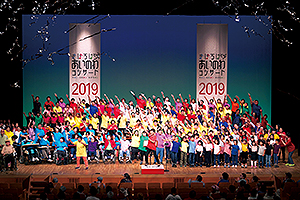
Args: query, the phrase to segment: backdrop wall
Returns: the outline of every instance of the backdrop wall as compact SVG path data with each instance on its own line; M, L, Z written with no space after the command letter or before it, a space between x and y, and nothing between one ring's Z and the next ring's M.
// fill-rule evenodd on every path
M191 94L194 98L196 94L196 55L197 23L209 23L228 24L228 92L232 97L237 95L249 102L248 93L255 99L259 100L264 112L269 115L269 122L271 115L271 94L272 40L271 34L267 34L268 28L252 16L241 16L239 24L226 16L128 16L113 16L99 22L102 29L109 29L115 27L115 31L101 33L101 51L108 53L110 57L103 54L101 58L101 96L105 94L114 99L115 94L128 100L134 99L128 91L132 90L138 93L142 92L147 96L154 95L159 96L162 89L167 97L172 93L176 96L181 93L184 98ZM40 95L42 105L49 94L55 102L54 92L66 100L65 96L69 91L69 57L65 55L53 55L54 66L47 59L48 53L58 50L69 45L69 36L65 31L69 29L69 23L82 23L94 16L84 15L64 15L56 17L55 23L50 23L48 30L50 37L46 43L47 51L42 52L43 56L27 63L23 70L23 110L27 113L33 109L31 94ZM39 29L45 25L50 15L38 16L38 20L32 23L31 15L23 15L23 45L28 44L23 53L23 59L27 59L38 52L43 45L41 38L36 36ZM242 26L250 27L264 37L256 36L252 33L246 34ZM262 20L267 22L266 17L262 16ZM96 22L100 17L89 22ZM61 52L68 53L68 48ZM115 59L114 63L111 58Z

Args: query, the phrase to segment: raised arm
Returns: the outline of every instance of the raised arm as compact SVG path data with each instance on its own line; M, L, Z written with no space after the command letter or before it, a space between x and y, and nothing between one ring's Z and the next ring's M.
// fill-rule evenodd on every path
M204 97L207 102L208 105L209 103L209 101L205 95Z
M66 94L67 100L68 98L69 103L71 103L71 102L69 98L68 94Z
M54 95L56 98L57 102L59 102L59 99L56 93L54 93Z
M171 96L175 104L176 104L176 101L173 94L171 94Z
M178 114L178 113L174 107L172 105L171 109L177 114Z
M163 99L164 101L165 99L165 97L163 91L161 91L161 92Z
M249 92L248 95L250 100L250 104L251 106L253 101L251 96Z
M233 104L233 100L231 98L229 94L226 95L229 97L229 98L231 102L231 104Z
M108 102L109 104L110 101L106 94L104 94L104 96Z
M181 94L179 94L182 104L184 102Z
M33 101L34 103L35 101L35 99L33 94L31 94Z
M119 103L120 106L121 103L117 95L115 95L115 97Z
M145 95L145 94L141 93L141 95L145 100L147 103L147 99Z
M27 116L25 112L23 112L24 115L27 119Z
M235 97L237 98L240 104L241 104L241 102L240 98L236 95Z
M137 99L137 98L134 92L131 90L130 92L135 99Z

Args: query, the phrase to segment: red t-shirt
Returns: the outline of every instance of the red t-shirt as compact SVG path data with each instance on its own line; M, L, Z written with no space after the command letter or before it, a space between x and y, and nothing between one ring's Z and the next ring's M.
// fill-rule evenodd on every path
M197 118L195 114L187 114L188 120L195 119Z
M177 117L178 120L183 122L186 117L184 116L186 115L182 115L179 113L178 112Z
M163 106L162 102L155 101L155 105L158 109L160 113L161 109Z
M111 130L117 130L118 128L119 127L115 124L111 124L107 126L109 127L106 129Z
M75 103L70 102L70 107L75 111L76 111L77 114L79 112L77 106L77 104Z
M144 109L144 108L146 105L146 101L145 100L136 98L137 104L140 108Z
M289 137L286 144L288 152L291 152L295 150L295 146L294 145L291 141L291 137L290 139Z
M239 107L239 103L234 103L232 100L231 104L232 102L232 106L231 110L234 112L236 112L236 111Z
M156 140L156 136L154 133L153 135L148 138L150 139L155 142L150 142L152 141L148 140L148 144L147 147L152 150L156 150L156 144L155 146Z
M108 118L111 118L111 114L112 110L110 107L106 106L105 106L104 110L106 111L108 116L110 117Z
M51 119L50 119L52 124L55 124L56 123L58 118L56 117L51 117Z
M262 116L261 124L262 128L263 126L265 130L267 127L268 121L263 117Z
M120 109L119 109L115 107L114 110L114 118L118 118L118 117L120 114Z
M50 117L43 117L43 119L44 123L49 124L50 122Z
M53 107L55 106L53 102L51 101L48 102L47 100L44 104L44 107L47 108L47 106L50 106L52 112Z

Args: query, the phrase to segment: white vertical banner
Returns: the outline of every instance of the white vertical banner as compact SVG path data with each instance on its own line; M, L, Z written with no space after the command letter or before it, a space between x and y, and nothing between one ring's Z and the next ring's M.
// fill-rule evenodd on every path
M214 96L217 100L219 98L223 100L225 95L227 94L227 70L228 48L228 24L197 24L197 57L196 76L197 74L196 83L196 90L197 98L204 99L205 95L208 99L212 99Z
M76 101L79 98L87 100L89 94L93 100L96 96L100 96L100 36L99 31L100 33L100 24L78 23L70 23L69 26L69 43L70 47L69 48L70 57L69 62L69 90L70 98L75 98Z

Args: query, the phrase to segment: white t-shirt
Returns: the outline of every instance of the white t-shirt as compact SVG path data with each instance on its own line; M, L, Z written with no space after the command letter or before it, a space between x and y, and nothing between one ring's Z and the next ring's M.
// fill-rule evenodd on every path
M209 144L205 144L206 151L210 151L214 148L213 147L211 143Z
M214 144L214 148L213 151L214 149L214 154L217 155L219 153L220 149L220 145L218 144Z
M258 155L262 155L261 156L263 155L264 151L266 148L265 146L258 146Z
M197 151L195 152L203 152L203 146L197 145L195 150Z

